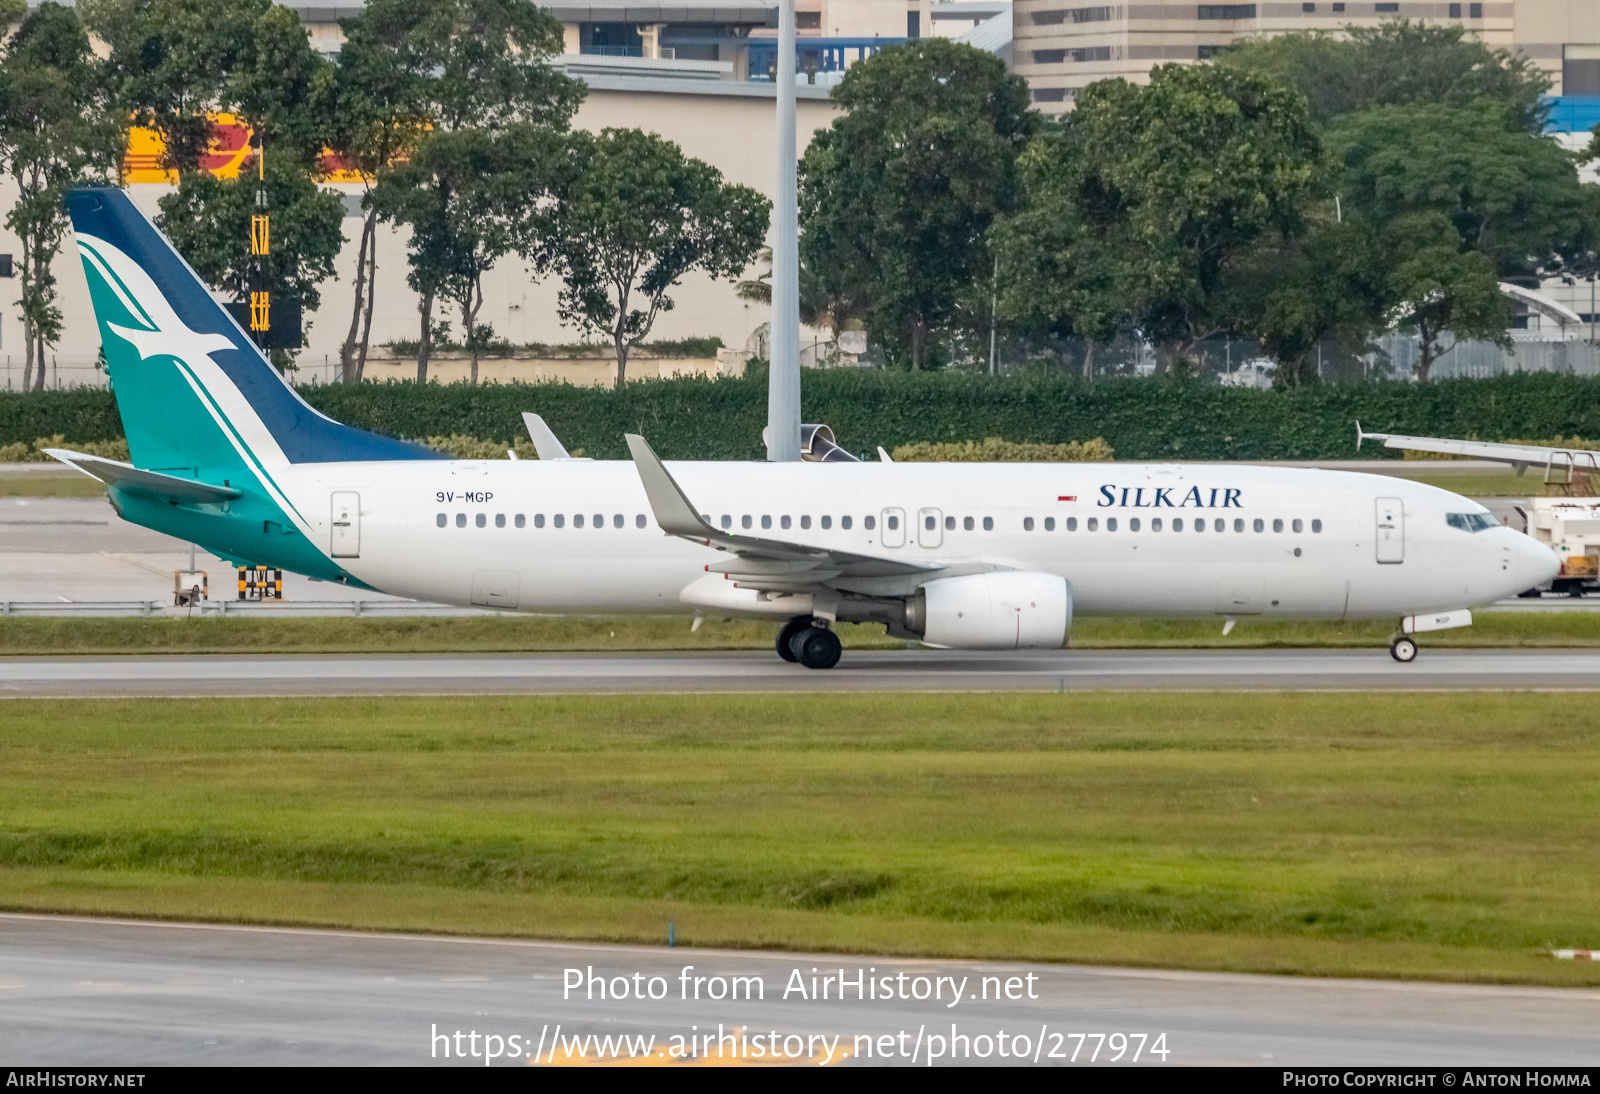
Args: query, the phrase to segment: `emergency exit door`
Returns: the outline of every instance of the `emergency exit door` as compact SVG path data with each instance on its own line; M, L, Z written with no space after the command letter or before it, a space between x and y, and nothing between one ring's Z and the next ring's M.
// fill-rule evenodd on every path
M906 542L905 514L902 508L893 507L883 509L880 515L882 526L880 532L880 544L885 547L902 547Z
M1402 501L1397 498L1377 498L1376 503L1376 562L1387 564L1397 564L1404 562L1404 521Z
M918 513L918 545L924 548L939 548L942 544L943 519L941 509L925 508Z
M337 558L359 558L360 548L360 502L358 493L341 491L332 493L331 556Z

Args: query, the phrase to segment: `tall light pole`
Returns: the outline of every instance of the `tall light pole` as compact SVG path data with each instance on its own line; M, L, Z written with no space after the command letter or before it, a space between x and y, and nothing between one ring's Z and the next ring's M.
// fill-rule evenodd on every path
M764 436L769 461L800 461L800 406L797 187L795 93L795 0L780 0L776 73L777 146L776 227L772 271L772 313L769 344L769 420Z

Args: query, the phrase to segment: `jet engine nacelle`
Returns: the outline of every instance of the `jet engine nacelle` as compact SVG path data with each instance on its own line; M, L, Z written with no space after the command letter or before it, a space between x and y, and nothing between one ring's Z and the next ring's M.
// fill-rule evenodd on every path
M992 572L930 581L907 604L907 628L929 645L948 648L977 649L1061 648L1067 639L1072 617L1071 588L1061 576L1035 572Z

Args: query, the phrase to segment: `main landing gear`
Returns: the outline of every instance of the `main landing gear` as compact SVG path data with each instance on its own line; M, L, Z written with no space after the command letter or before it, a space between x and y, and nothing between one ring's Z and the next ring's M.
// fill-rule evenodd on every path
M1390 647L1391 656L1399 663L1409 663L1415 660L1419 649L1416 644L1409 636L1401 635L1394 638Z
M833 631L810 617L800 616L790 620L779 632L776 642L777 653L783 660L813 669L826 669L834 667L840 659L842 646L839 639Z

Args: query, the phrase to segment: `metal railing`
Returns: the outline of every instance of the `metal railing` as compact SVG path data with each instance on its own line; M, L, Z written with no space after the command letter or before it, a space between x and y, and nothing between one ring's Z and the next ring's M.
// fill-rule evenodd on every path
M97 601L0 601L0 617L19 616L104 616L181 617L193 614L208 618L287 615L304 616L351 616L355 617L481 615L512 614L494 610L401 600L245 601L220 599L200 602L193 611L159 600Z

